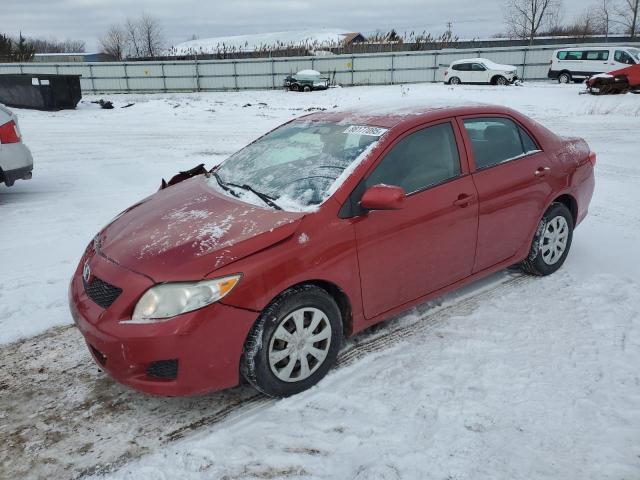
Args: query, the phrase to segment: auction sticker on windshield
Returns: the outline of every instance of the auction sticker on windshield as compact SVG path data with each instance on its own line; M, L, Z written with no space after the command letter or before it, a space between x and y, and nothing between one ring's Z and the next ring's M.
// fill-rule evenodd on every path
M368 126L363 126L351 125L342 133L347 134L356 134L368 136L372 136L379 137L383 135L388 129L384 128Z

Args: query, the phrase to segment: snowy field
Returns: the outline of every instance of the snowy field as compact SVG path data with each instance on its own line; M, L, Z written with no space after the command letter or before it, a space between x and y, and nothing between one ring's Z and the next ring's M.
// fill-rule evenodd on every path
M640 479L640 166L639 161L640 95L593 97L578 94L580 87L537 84L507 88L425 85L349 88L302 94L273 91L226 93L113 96L116 110L101 110L86 97L76 111L48 112L17 110L25 140L35 156L34 179L0 190L0 478L70 478L90 476L133 479L303 478L308 479ZM245 386L195 399L150 398L123 388L98 372L71 321L66 298L69 279L86 244L99 229L121 210L157 189L161 178L202 163L212 166L260 134L310 109L393 102L421 104L452 99L508 105L529 115L560 134L583 136L598 155L595 193L587 220L577 229L566 265L556 274L541 280L506 271L406 314L349 342L337 369L311 390L287 400L269 400Z

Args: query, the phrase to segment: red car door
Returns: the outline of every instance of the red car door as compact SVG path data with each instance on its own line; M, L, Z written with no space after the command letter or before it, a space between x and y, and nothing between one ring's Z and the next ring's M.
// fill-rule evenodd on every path
M465 136L471 167L475 170L472 176L479 196L479 221L476 258L473 273L478 272L509 259L532 240L531 234L542 213L552 189L548 182L550 162L527 131L512 119L504 116L476 116L460 118L460 124Z
M469 276L473 267L476 244L478 205L476 191L468 171L464 150L457 147L463 143L456 123L449 121L413 130L399 139L385 154L373 171L365 180L361 191L372 185L383 184L403 187L407 195L402 209L391 211L371 211L354 218L364 312L366 318L371 318Z

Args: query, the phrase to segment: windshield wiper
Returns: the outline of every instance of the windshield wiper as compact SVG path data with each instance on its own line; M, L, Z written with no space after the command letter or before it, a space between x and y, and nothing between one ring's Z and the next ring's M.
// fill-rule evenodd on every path
M275 209L280 210L284 210L276 203L274 198L267 195L254 189L254 188L247 184L239 185L231 183L228 183L228 185L250 191L260 198L263 202Z
M213 172L213 175L220 187L234 196L234 197L239 198L239 196L233 189L229 188L227 184L222 180L217 172Z

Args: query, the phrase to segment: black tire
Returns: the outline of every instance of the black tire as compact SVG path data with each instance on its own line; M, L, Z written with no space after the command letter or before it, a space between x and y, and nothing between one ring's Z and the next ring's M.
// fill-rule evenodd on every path
M269 305L265 308L251 330L246 340L241 361L241 372L245 379L256 389L270 396L277 397L285 397L299 393L313 386L323 378L334 364L341 346L343 333L341 312L335 301L328 292L321 288L313 285L302 285L290 289L281 294ZM272 371L269 361L269 351L274 334L283 321L291 314L302 308L315 308L325 314L331 327L331 334L326 357L313 373L306 378L298 381L283 381Z
M455 77L455 76L450 78L448 83L451 85L459 85L462 83L459 77Z
M296 91L296 92L300 91L300 86L298 84L294 83L295 84L291 84L290 89L292 91Z
M303 89L301 90L304 92L311 92L312 90L312 88L308 85L304 85Z
M533 239L530 251L528 256L521 264L522 269L527 273L538 276L544 276L552 274L560 268L565 261L570 249L572 241L574 225L573 217L569 209L563 203L553 203L545 213L539 224ZM563 218L566 223L567 232L566 245L560 256L550 265L549 258L545 259L545 251L544 247L547 240L543 238L548 227L553 229L553 224L558 217Z
M561 72L558 77L558 83L563 84L568 84L572 82L572 77L570 73L568 72Z
M504 76L499 75L495 77L494 78L492 82L492 83L497 86L504 86L508 85L509 82L508 81Z

